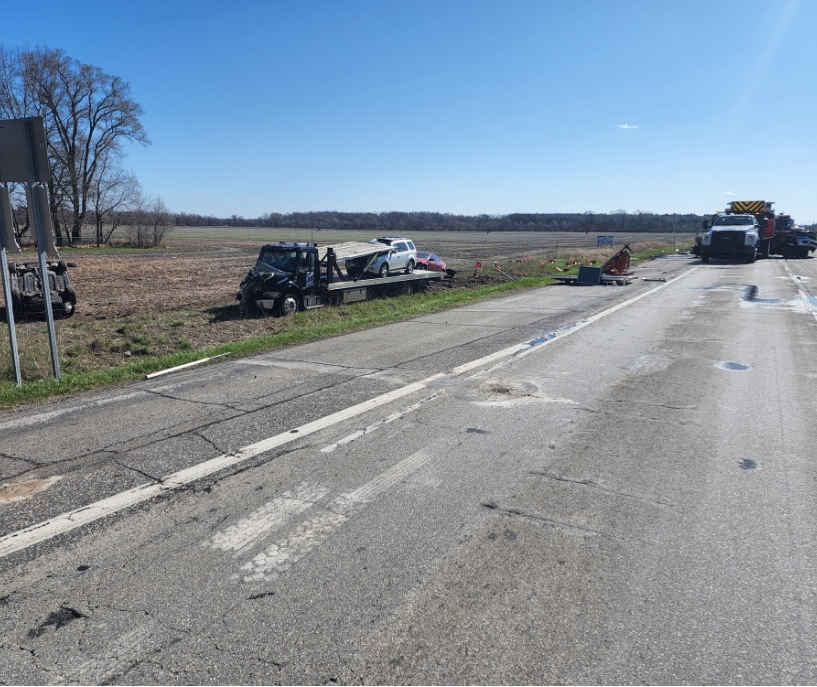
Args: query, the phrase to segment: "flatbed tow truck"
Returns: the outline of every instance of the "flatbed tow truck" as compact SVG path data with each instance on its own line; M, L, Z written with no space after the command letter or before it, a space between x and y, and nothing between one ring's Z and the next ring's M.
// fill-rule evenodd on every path
M296 312L331 305L337 305L369 300L376 297L408 295L424 290L431 282L450 281L454 278L452 270L446 273L415 270L404 274L382 277L367 274L368 267L380 256L392 252L389 245L358 242L344 242L320 247L316 244L280 242L262 246L256 263L241 282L237 296L241 313L246 314L259 311L277 316L288 316Z

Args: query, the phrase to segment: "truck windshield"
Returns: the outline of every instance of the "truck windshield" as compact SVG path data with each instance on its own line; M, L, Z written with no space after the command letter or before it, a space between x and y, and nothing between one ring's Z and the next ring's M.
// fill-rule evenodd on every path
M263 247L259 256L259 261L269 266L284 272L292 273L295 271L297 254L296 250L273 247Z
M721 216L715 221L715 225L753 225L753 218L748 216Z

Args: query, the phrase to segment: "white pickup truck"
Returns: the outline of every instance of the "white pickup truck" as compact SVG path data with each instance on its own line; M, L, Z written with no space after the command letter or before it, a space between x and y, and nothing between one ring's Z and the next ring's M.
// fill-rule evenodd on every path
M742 214L720 213L713 217L712 224L701 240L700 257L703 262L707 262L712 258L743 259L750 263L756 260L760 233L757 219L751 214Z

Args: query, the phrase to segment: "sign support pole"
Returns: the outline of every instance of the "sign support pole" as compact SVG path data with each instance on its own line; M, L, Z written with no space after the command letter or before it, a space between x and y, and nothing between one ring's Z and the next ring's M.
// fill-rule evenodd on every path
M40 275L42 285L43 297L50 347L52 362L52 370L56 380L60 380L60 368L51 295L50 282L48 276L47 258L44 216L51 216L42 206L42 199L47 196L44 186L32 183L29 187L29 209L34 211L32 213L38 251Z
M22 387L22 379L14 315L12 294L10 281L11 277L8 269L7 248L7 243L12 242L19 249L14 238L10 196L9 190L6 184L0 182L0 280L3 286L4 299L6 306L6 319L10 342L10 355L15 383L17 388Z

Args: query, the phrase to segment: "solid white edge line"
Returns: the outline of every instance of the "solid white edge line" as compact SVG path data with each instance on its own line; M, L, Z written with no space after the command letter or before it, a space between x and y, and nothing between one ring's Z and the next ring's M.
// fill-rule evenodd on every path
M530 343L518 344L452 369L450 373L439 373L293 429L244 447L233 453L225 454L168 475L159 483L142 485L60 515L56 517L0 537L0 558L4 557L156 497L239 464L256 456L382 406L427 387L433 383L449 376L458 376L493 362L522 353L530 353L583 328L668 286L699 269L694 267L686 272L660 285L565 329L556 335L534 346Z

